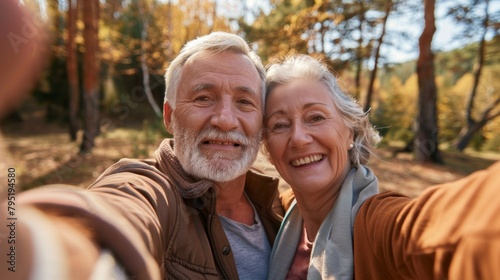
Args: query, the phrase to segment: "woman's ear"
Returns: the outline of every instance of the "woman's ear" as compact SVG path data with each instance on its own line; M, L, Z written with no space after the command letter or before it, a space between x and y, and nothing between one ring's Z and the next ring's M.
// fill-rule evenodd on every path
M348 144L348 150L351 150L353 148L354 144L354 133L352 132L349 133Z
M164 104L163 117L165 126L167 131L171 134L173 134L172 128L171 127L172 117L172 113L173 111L169 104L166 101Z

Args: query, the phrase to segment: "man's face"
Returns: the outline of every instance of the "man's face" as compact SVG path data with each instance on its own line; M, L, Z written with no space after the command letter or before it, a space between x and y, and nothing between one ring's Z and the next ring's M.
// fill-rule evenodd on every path
M174 135L175 152L185 171L196 177L209 179L219 182L226 182L234 179L246 173L257 156L261 138L262 112L261 88L259 75L252 62L244 55L227 52L221 53L214 53L206 51L192 56L186 63L183 69L177 92L176 108L172 111L166 104L165 117L166 123L171 125L171 131Z

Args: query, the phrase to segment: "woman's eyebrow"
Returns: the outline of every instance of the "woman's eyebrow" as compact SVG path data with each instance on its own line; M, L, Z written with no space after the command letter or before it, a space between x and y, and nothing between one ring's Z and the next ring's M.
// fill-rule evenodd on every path
M304 105L304 107L305 109L315 106L315 105L328 106L326 103L320 102L310 102L312 103L308 103Z
M284 115L287 113L284 110L280 109L281 110L277 110L273 112L266 117L266 120L268 120L272 117L276 115Z
M307 109L314 106L318 105L326 107L329 106L325 103L321 102L310 102L312 103L308 103L303 106L305 110L306 109ZM268 120L272 117L276 115L284 115L287 113L282 109L278 109L280 110L277 110L268 115L265 120L267 121Z

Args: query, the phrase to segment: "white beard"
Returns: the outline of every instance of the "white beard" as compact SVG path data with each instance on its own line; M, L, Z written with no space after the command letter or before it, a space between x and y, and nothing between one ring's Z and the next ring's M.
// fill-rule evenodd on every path
M260 133L253 139L248 138L241 133L232 131L226 132L211 128L204 129L197 134L196 132L188 129L179 127L177 122L172 115L172 128L174 135L174 151L177 158L185 171L192 176L202 179L208 179L217 182L225 182L230 181L244 174L249 170L256 158L258 153L262 134ZM200 149L200 145L203 145L201 140L206 138L230 141L240 143L242 151L240 155L228 154L224 152L215 152L211 154L203 154Z

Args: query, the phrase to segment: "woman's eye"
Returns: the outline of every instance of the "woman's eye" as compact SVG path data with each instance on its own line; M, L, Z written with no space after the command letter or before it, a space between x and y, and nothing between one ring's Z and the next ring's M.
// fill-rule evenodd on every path
M315 115L311 117L310 120L312 122L317 122L327 119L324 116L320 115Z
M277 123L273 125L272 124L271 129L273 131L279 131L287 128L289 126L285 123Z

